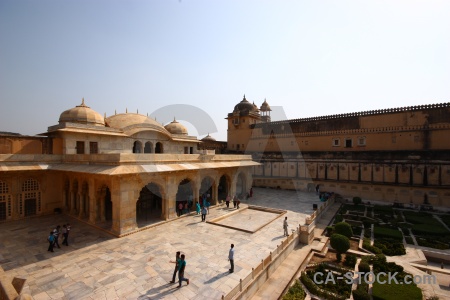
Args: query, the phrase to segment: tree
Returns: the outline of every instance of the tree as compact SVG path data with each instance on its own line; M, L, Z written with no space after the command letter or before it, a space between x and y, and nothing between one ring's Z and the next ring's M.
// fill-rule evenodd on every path
M340 223L336 223L334 227L334 233L335 233L346 236L347 238L351 238L353 234L353 232L351 226L351 225L345 222L338 222Z
M336 254L337 261L341 261L341 254L345 253L350 247L350 243L349 239L345 236L340 234L336 234L336 233L331 236L330 241L331 246L335 249L337 253Z
M362 199L359 197L353 197L353 203L356 205L358 205L362 203Z

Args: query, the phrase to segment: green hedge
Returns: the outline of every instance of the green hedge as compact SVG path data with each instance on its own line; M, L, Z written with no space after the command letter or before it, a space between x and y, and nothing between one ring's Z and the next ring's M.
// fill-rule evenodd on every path
M410 236L405 236L405 240L407 244L414 245L414 242L412 237Z
M291 286L287 292L282 298L282 300L301 300L305 299L306 295L306 292L304 291L302 286L298 279L296 281L293 286Z
M306 274L307 273L302 273L301 277L300 278L301 282L303 283L310 293L323 298L327 300L346 300L347 298L346 296L342 295L338 295L334 294L322 289L315 284Z
M370 300L370 296L368 293L368 284L364 283L366 282L360 282L362 283L357 286L357 289L352 292L354 300Z
M422 300L422 293L421 289L414 284L396 284L394 283L388 284L387 280L387 276L379 278L382 280L386 280L386 284L381 284L377 282L373 283L372 296L374 300Z
M345 257L344 265L349 267L354 268L354 267L356 263L357 259L356 255L348 253L347 253Z
M417 235L431 235L435 236L450 235L450 232L439 223L437 224L425 224L421 223L423 224L414 224L412 227L412 232Z
M418 237L416 237L416 240L419 246L428 247L438 249L445 250L450 248L450 246L448 243L444 243L437 241L433 239L429 239Z
M377 214L386 214L393 215L393 210L392 206L379 205L375 205L374 208L374 213Z
M441 215L439 216L442 221L449 227L450 227L450 215Z
M370 245L370 239L366 238L364 238L363 243L363 248L375 254L380 254L382 253L381 249L378 248L374 246Z
M402 241L403 240L403 236L401 232L399 231L400 230L387 228L376 226L374 228L374 235L375 239L382 238L388 238L393 239L398 241Z
M406 252L403 243L395 240L389 239L379 239L374 241L374 246L382 251L383 254L391 256L402 255L406 254Z

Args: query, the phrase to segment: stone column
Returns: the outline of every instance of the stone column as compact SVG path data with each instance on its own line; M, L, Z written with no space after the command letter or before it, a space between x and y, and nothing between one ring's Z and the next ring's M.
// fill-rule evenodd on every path
M76 213L75 212L75 205L76 191L72 190L70 194L70 214Z
M212 204L216 204L215 205L219 204L218 193L218 185L219 187L218 181L219 180L215 179L213 184L212 187L212 193L211 197L214 199L214 203L210 203Z
M106 190L100 193L100 199L98 199L100 208L100 214L99 218L101 222L105 222L106 221L105 214L105 204Z
M95 224L97 219L98 214L98 210L97 207L98 207L97 203L97 199L95 196L95 190L92 185L92 187L89 191L89 222Z
M165 218L166 220L175 218L177 217L176 210L176 200L177 186L174 186L172 182L167 185L167 191L164 196L167 198L163 198L163 202L165 203L166 209L166 213ZM195 196L195 191L194 194Z
M191 181L191 186L193 190L193 195L194 207L195 209L195 203L198 202L199 202L200 192L200 188L199 184L195 184L195 183ZM201 202L200 205L202 205Z
M84 203L86 196L85 194L81 194L80 197L79 213L78 216L79 217L81 218L85 216L85 207Z

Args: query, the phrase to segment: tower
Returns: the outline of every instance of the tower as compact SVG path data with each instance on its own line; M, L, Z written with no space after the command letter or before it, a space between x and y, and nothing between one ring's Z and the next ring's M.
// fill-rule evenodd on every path
M227 118L228 122L227 143L227 148L232 151L241 152L245 152L245 150L252 133L252 126L257 123L261 123L261 118L258 107L253 103L253 104L248 101L244 94L243 100L236 105L235 106L233 112L228 114Z

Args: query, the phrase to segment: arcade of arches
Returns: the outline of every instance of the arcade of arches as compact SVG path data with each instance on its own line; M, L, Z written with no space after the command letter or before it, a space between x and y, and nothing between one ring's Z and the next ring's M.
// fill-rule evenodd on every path
M14 220L30 216L58 212L63 212L93 225L105 229L118 236L128 233L153 223L171 219L177 217L177 207L178 203L189 204L187 210L195 210L196 200L201 203L204 197L212 206L216 205L228 195L240 194L250 189L252 180L251 169L247 167L215 169L207 173L202 170L190 171L153 173L149 172L144 173L115 176L106 176L98 174L49 172L37 174L31 178L11 177L0 179L0 221Z

